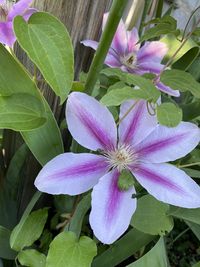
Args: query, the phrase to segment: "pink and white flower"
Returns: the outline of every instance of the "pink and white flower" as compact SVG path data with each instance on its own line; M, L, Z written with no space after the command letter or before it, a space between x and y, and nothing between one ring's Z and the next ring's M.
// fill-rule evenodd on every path
M7 45L12 48L16 40L16 38L13 29L13 21L15 17L19 15L24 17L23 18L27 21L31 15L37 11L36 9L32 8L29 7L33 0L21 0L16 3L14 1L0 0L0 43L4 43L2 44Z
M169 128L158 124L155 116L149 114L146 107L146 102L142 100L136 103L131 112L125 117L124 116L134 103L134 101L128 101L122 104L120 108L120 118L124 118L119 125L118 131L113 117L109 110L92 97L80 92L73 92L69 96L66 108L66 116L68 128L74 139L81 145L89 149L97 152L97 154L89 153L65 153L58 156L53 159L42 168L35 181L35 186L41 191L53 194L62 194L77 195L85 192L93 188L92 195L92 209L90 215L90 223L96 237L104 243L111 244L123 234L129 226L131 218L136 209L136 199L131 196L136 193L133 186L123 191L118 185L118 180L122 171L126 170L131 173L144 188L158 200L177 206L189 208L195 208L200 207L200 188L186 173L172 165L164 162L173 161L184 156L194 149L198 144L200 140L200 129L194 124L187 122L181 122L176 128Z
M165 43L158 41L147 42L142 46L138 45L139 38L137 29L133 28L131 31L127 31L124 22L121 20L118 27L114 37L109 51L105 60L105 64L112 68L119 68L123 71L140 75L147 73L153 73L159 75L162 70L164 66L161 62L163 58L167 53L168 49ZM169 87L165 85L158 79L156 83L157 88L161 91L165 93L176 97L180 96L179 90L174 90ZM81 43L96 50L98 46L98 42L91 40L85 40L81 42ZM103 30L105 25L108 15L108 13L104 15L103 22Z

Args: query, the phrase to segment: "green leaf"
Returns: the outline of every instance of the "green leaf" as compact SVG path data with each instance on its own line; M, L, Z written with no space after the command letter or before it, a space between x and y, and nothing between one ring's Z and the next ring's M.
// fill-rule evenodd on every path
M47 256L47 260L46 267L76 267L80 266L83 267L87 267L91 266L92 259L96 256L97 252L97 250L95 242L89 238L85 236L83 236L78 240L76 236L73 232L62 232L62 233L55 237L55 238L50 245L50 248Z
M200 225L189 221L185 220L186 225L187 224L194 234L198 239L200 242Z
M181 122L182 118L182 111L179 107L172 103L164 103L158 106L157 107L157 118L159 123L166 126L170 127L174 127L178 125Z
M194 47L192 48L188 51L178 60L172 65L173 68L181 70L187 70L191 65L197 57L199 54L199 47Z
M193 267L200 267L200 260L199 262L192 266Z
M112 76L116 77L121 81L131 86L135 86L139 87L139 90L134 90L134 92L131 92L131 88L129 86L129 89L125 87L125 97L127 97L127 95L134 94L134 98L141 98L145 99L152 100L156 102L160 95L160 92L150 80L138 75L126 73L121 71L120 69L108 68L103 70L102 71L101 73L109 77L113 77ZM116 90L118 90L117 94L120 94L120 89L114 89L116 94ZM112 93L114 96L114 91ZM109 91L108 94L110 93Z
M151 267L149 266L156 267L169 267L167 255L163 238L160 238L159 240L153 248L146 254L138 260L135 262L127 266L128 267Z
M136 90L128 86L126 86L126 87L118 89L115 89L110 91L101 98L101 103L105 105L106 106L117 106L124 102L124 101L132 99L149 99L149 95L145 94L147 93L139 89Z
M164 58L164 63L168 61L174 54L180 46L181 44L181 40L180 40L182 37L183 36L179 36L179 39L178 39L173 35L171 34L167 34L169 35L165 35L160 41L165 42L169 50L168 51L168 52ZM187 41L184 45L176 55L173 60L173 64L174 63L183 56L191 49L194 47L198 47L197 43L190 38Z
M19 62L12 57L10 53L6 50L4 46L0 44L0 96L9 96L13 94L23 93L33 95L31 96L35 97L45 105L45 117L47 121L43 126L37 129L29 131L22 132L22 136L32 152L39 162L43 165L58 154L63 153L63 146L60 132L57 124L51 110L49 106L36 86L36 85L27 73Z
M30 250L25 250L20 252L18 256L18 259L21 265L29 267L45 267L46 260L46 256L38 251L33 249L28 249Z
M177 25L177 23L175 19L168 15L161 18L158 18L150 21L148 24L155 24L154 27L151 28L145 31L145 32L140 39L140 42L154 38L164 34L172 34L177 35L181 32L180 31L176 29Z
M166 70L161 76L161 81L166 85L176 90L180 90L181 92L190 91L195 97L200 98L200 84L195 80L191 74L180 70Z
M180 105L182 109L183 113L183 120L185 121L189 121L194 119L200 116L200 101L194 101L194 102L186 104L184 104Z
M167 213L169 209L169 205L166 204L157 200L150 195L146 195L146 196L141 197L138 201L136 212L134 214L131 221L131 225L142 232L154 235L164 235L167 231L167 233L171 231L173 227L173 220L171 216L167 215Z
M200 208L191 209L183 208L171 207L168 214L172 216L177 218L182 219L198 224L200 224Z
M9 164L3 184L0 190L0 225L1 225L12 230L17 223L18 219L18 206L20 201L19 196L19 184L21 180L21 176L20 173L22 169L24 163L27 156L28 150L26 144L23 144L15 153Z
M0 128L5 129L3 128L11 129L17 131L23 131L32 130L39 127L44 124L46 120L44 116L45 116L45 111L43 103L40 101L35 97L31 95L22 93L24 94L14 94L10 96L4 96L0 97Z
M112 267L116 266L128 258L141 249L149 243L155 238L155 236L149 235L141 232L136 229L131 229L128 233L124 235L121 239L115 242L111 247L101 254L95 258L92 264L92 267Z
M70 37L64 25L55 17L47 13L42 12L38 12L33 14L27 24L22 17L16 17L14 21L14 30L18 41L20 45L26 52L30 58L37 66L43 75L45 79L49 84L55 92L61 99L61 103L64 102L72 86L73 78L73 67L74 63L73 58L73 49Z
M12 260L13 258L14 260L16 256L16 252L10 248L9 240L10 238L10 234L11 234L10 230L7 229L1 226L0 227L0 258Z
M84 220L85 215L90 208L91 206L91 195L90 193L83 197L83 198L77 206L77 207L74 213L72 218L71 218L69 226L67 228L69 229L64 229L73 232L78 236L80 235L82 228L83 218Z
M185 172L191 177L196 178L200 178L200 171L198 170L193 169L189 168L180 168Z
M17 251L21 251L24 247L32 245L40 236L41 235L48 216L48 210L45 208L33 212L28 216L27 216L25 220L21 220L19 224L14 228L11 234L10 241L11 248Z

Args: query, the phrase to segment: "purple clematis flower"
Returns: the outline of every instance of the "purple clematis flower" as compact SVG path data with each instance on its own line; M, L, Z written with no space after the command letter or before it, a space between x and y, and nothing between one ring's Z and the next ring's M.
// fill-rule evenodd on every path
M22 16L27 21L32 14L36 12L37 12L37 10L33 8L29 8L29 7L33 0L21 0L14 4L14 0L9 2L5 0L0 0L0 43L4 43L2 44L7 45L12 48L16 40L16 38L13 29L13 21L15 17L19 15Z
M114 37L109 51L105 60L105 64L112 68L119 68L123 71L140 75L147 73L153 73L159 75L162 70L164 66L161 62L163 58L166 54L168 50L166 44L159 41L146 42L142 47L138 44L139 38L137 29L133 28L131 31L127 31L124 22L121 20L118 27ZM174 90L160 82L159 77L156 82L156 85L159 90L165 93L176 97L180 96L180 92L178 90ZM91 40L85 40L81 42L81 43L96 50L98 46L98 42ZM103 30L105 25L109 13L105 13L103 20Z
M162 126L157 123L156 117L149 114L146 107L146 102L142 100L135 103L134 101L128 101L122 104L120 108L120 118L123 118L134 102L135 106L129 114L123 119L119 125L118 131L113 117L109 110L92 97L80 92L73 92L69 96L66 108L66 117L69 131L77 142L88 149L99 152L98 154L86 153L74 154L76 153L65 153L58 156L53 159L45 165L38 175L35 181L35 186L41 191L53 194L62 194L77 195L85 192L93 187L92 196L92 209L90 215L90 223L96 237L104 243L111 244L123 234L129 226L131 218L136 208L136 199L131 196L136 192L133 186L123 191L118 185L118 180L122 171L125 170L132 173L140 184L152 195L159 200L177 206L189 208L195 208L200 207L200 187L184 172L172 165L164 162L173 161L184 156L196 147L200 140L200 130L196 125L188 122L181 122L176 128L170 128Z

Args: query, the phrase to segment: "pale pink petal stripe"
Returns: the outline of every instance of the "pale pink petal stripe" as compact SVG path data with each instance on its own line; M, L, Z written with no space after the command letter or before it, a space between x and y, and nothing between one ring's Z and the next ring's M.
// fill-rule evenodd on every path
M150 115L147 109L147 105L146 101L141 100L137 102L132 100L123 103L120 108L120 119L124 118L119 125L119 141L122 145L124 143L128 144L132 144L134 146L140 142L150 134L155 128L157 124L157 119L155 115L154 116ZM130 107L132 107L133 107L126 117L123 116L132 108Z
M197 146L200 140L200 130L195 124L187 122L181 122L177 127L171 128L161 125L157 126L155 130L144 140L138 145L135 149L137 153L143 161L147 162L146 161L154 163L160 163L164 162L173 161L180 158L185 156Z
M92 194L92 208L90 216L90 224L96 237L103 243L110 244L117 240L127 229L130 223L131 218L136 208L136 200L131 197L135 192L135 188L132 188L127 191L120 191L117 185L119 174L117 170L113 170L101 178L98 184L94 188Z
M113 117L109 110L92 97L84 93L74 92L69 95L66 108L66 116L68 128L74 139L80 144L88 149L97 150L99 149L108 150L114 149L116 147L117 139L117 131L115 122Z
M45 192L51 194L62 194L77 195L87 191L90 189L98 182L99 178L105 174L108 168L107 162L106 162L104 157L96 155L84 153L79 154L69 153L65 153L56 157L46 164L42 169L38 175L35 181L35 185L40 191Z
M141 185L152 195L159 200L172 205L188 208L195 208L200 207L200 187L187 175L182 171L172 165L164 163L165 164L141 164L137 167L132 169L133 174Z

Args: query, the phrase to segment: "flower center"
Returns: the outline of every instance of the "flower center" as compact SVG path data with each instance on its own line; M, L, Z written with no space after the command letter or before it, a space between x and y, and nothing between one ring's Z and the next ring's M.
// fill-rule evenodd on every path
M131 53L125 56L120 58L121 63L125 66L131 69L135 69L136 67L137 62L137 58L135 53Z
M109 163L110 168L117 168L120 172L125 169L129 169L129 166L134 164L137 160L137 156L130 145L122 145L112 151L107 152L104 154L107 158Z
M10 10L15 2L16 1L13 0L9 1L4 2L6 3L0 4L0 21L3 22L7 20L7 16Z

